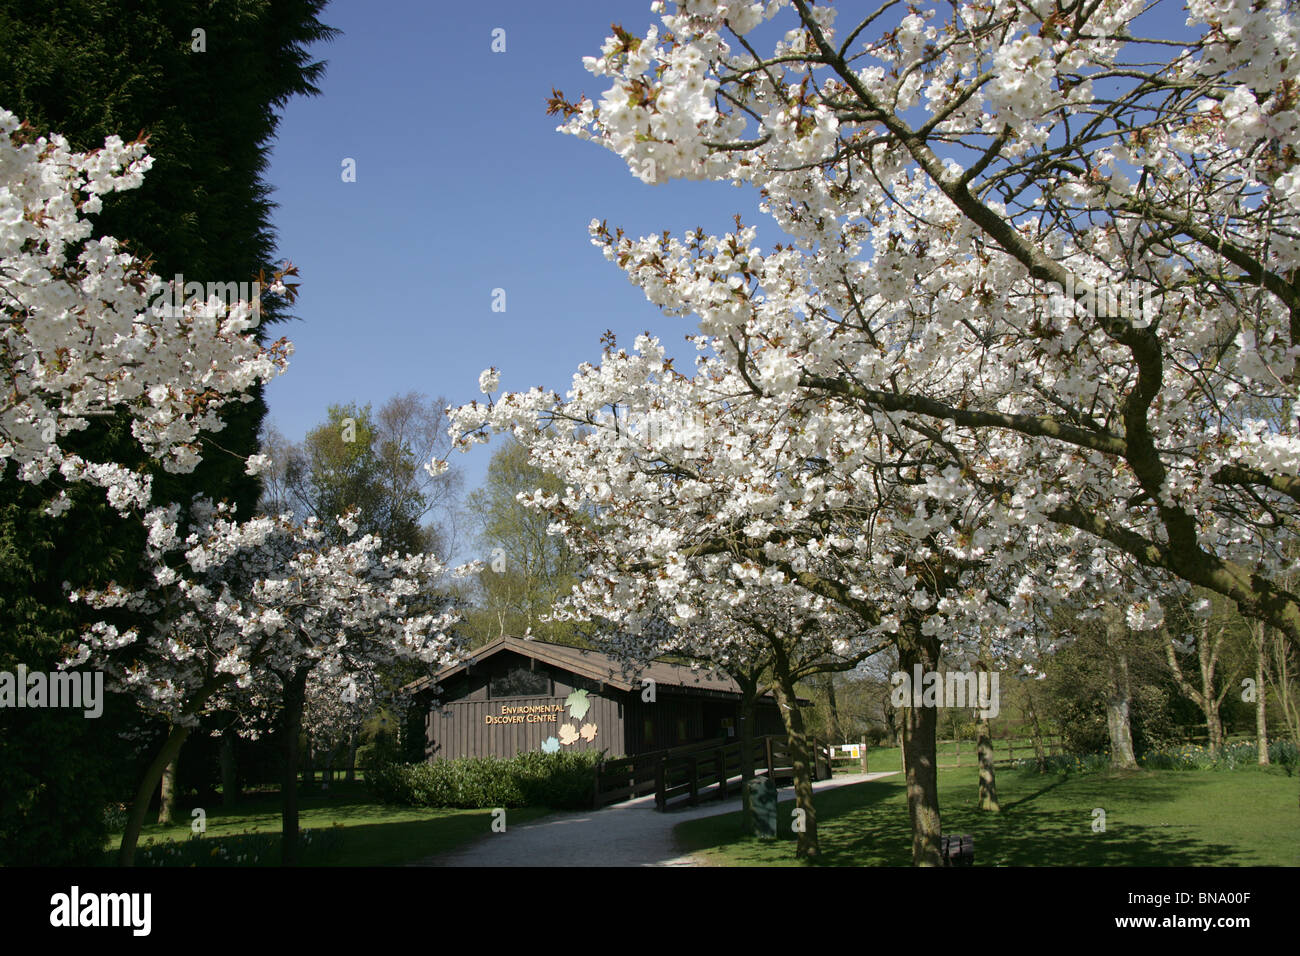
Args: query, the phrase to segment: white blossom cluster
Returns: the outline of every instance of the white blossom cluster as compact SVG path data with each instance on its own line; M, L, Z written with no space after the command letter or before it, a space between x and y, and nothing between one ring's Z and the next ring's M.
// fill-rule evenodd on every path
M1000 660L1021 660L1034 607L1033 600L990 602L989 591L1011 594L1019 585L1042 602L1075 598L1084 582L1098 594L1119 579L1109 564L1081 572L1076 582L1061 582L1036 529L968 507L969 485L954 465L919 480L932 451L904 448L876 432L874 422L842 412L793 416L783 400L756 395L722 359L701 358L689 379L670 370L659 341L642 336L635 352L607 349L601 364L580 369L567 396L506 392L490 407L474 403L453 412L453 432L465 448L492 431L509 431L531 451L531 462L565 481L564 495L524 495L523 504L545 510L587 569L573 593L556 608L558 618L599 619L611 625L607 649L636 660L673 653L722 665L753 660L763 652L754 625L805 636L800 657L854 659L891 641L909 620L925 635L942 635L949 655L976 654L986 641ZM651 429L631 429L628 420L644 414L658 425Z
M884 7L858 19L798 0L765 4L685 3L641 37L620 30L587 69L611 84L599 101L552 101L565 130L614 150L637 176L726 179L758 188L780 240L765 250L753 225L720 235L629 237L594 220L591 239L667 315L696 317L703 362L688 376L669 370L655 341L580 370L568 397L508 393L457 418L467 441L495 428L526 436L536 461L573 483L568 497L540 505L570 515L556 529L580 540L583 511L595 513L609 558L585 589L585 608L637 606L650 584L686 610L792 572L815 572L875 605L883 629L916 612L947 632L985 633L962 619L985 592L1011 609L1052 594L1121 597L1130 627L1160 626L1159 590L1175 579L1217 591L1300 639L1300 598L1284 586L1300 503L1300 442L1295 411L1300 380L1300 94L1300 16L1282 0L1189 2L1188 35L1152 35L1151 4L1112 0L1067 9L1052 1ZM690 457L668 437L638 451L603 438L613 407L636 419L673 409L685 419L713 416L707 455ZM697 562L701 545L756 553L722 592L677 600L689 580L727 577ZM780 41L740 40L760 20L790 25ZM554 437L535 429L538 416L580 428ZM945 586L924 584L941 555Z
M446 571L433 555L386 553L379 539L370 534L327 546L315 520L299 524L286 515L237 521L228 506L197 500L187 514L188 532L182 529L180 507L156 508L147 514L146 584L133 592L117 586L75 592L71 599L109 613L87 630L65 667L89 663L107 673L111 689L134 695L144 709L180 724L193 723L221 697L251 690L257 679L320 662L334 662L321 673L327 675L340 659L375 662L405 659L440 667L459 661L460 639L450 632L458 614L436 608L435 592Z
M88 216L100 211L103 194L138 187L152 162L142 145L110 137L100 151L73 153L62 136L37 137L0 108L0 358L0 464L12 461L19 479L37 484L57 473L64 479L89 481L104 487L115 508L143 507L149 501L149 480L113 462L88 462L62 448L60 439L87 426L92 417L128 411L135 440L169 472L188 472L198 463L198 432L221 429L220 408L234 400L251 401L248 390L284 371L292 347L283 339L264 349L256 340L257 303L192 303L177 311L161 304L164 282L110 237L93 238ZM50 512L58 514L66 505L56 500ZM267 291L284 292L278 280Z

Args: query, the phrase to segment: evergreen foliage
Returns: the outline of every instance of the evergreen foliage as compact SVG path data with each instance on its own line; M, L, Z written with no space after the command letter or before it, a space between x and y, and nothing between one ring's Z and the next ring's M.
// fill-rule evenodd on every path
M271 188L262 178L282 106L294 95L314 95L325 64L311 60L307 47L336 35L317 18L326 0L147 0L129 5L105 0L3 0L0 11L0 104L43 133L60 132L75 149L97 149L110 134L129 139L144 132L155 163L141 188L108 197L95 222L95 235L114 235L167 279L180 272L189 281L251 283L274 266ZM39 513L48 491L5 479L0 482L0 669L52 670L86 619L84 610L67 602L67 588L131 581L143 541L142 528L111 513L98 489L73 489L74 509L57 520ZM140 760L120 732L143 729L128 706L110 706L99 720L86 720L79 711L4 711L0 738L0 863L62 863L83 860L100 849L106 796L132 777ZM77 438L103 458L154 472L154 500L187 502L196 493L236 502L242 514L251 513L261 489L256 479L244 474L244 459L255 453L265 405L259 392L250 403L232 406L223 431L204 440L204 462L190 475L167 475L142 456L120 419L98 423ZM282 303L266 298L261 312L265 323L287 319ZM202 29L205 51L196 51L195 30Z

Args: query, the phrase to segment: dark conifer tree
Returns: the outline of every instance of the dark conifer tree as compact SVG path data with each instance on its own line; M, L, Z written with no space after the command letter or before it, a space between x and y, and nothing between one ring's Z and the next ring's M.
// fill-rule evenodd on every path
M182 272L189 282L250 282L276 266L270 187L262 178L283 105L294 95L314 95L325 66L307 48L336 34L318 19L326 0L0 0L0 105L42 132L61 132L75 149L96 149L111 134L130 139L144 132L154 164L140 188L107 197L93 233L123 239L165 279ZM0 484L0 670L53 668L85 622L64 588L131 581L143 543L142 529L112 512L99 488L73 489L74 508L57 521L42 516L40 507L54 489L30 488L8 476ZM0 863L56 863L86 859L102 846L104 806L110 796L127 792L139 768L117 732L134 720L129 705L121 704L90 721L76 711L0 710ZM99 422L80 436L78 450L152 471L156 501L187 501L197 493L234 502L244 516L252 512L261 491L257 480L244 474L244 458L254 453L265 406L259 391L252 403L230 405L224 430L204 438L203 462L192 475L168 475L139 451L122 420ZM286 303L263 299L263 325L288 319Z

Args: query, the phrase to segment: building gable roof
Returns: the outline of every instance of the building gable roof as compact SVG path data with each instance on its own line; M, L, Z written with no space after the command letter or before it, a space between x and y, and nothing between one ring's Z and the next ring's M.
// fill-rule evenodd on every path
M739 694L743 693L735 680L717 671L661 661L638 664L627 663L614 656L590 649L548 643L536 640L504 636L494 640L472 652L466 660L411 683L404 690L419 692L439 683L500 652L511 651L624 691L642 688L644 679L652 679L657 687L671 687Z

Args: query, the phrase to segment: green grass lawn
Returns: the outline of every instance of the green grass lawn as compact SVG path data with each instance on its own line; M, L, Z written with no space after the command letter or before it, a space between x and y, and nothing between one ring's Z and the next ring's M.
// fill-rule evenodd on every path
M315 792L299 796L300 829L309 830L303 843L302 864L322 866L368 866L404 864L447 851L490 832L491 810L460 810L389 806L377 803L361 783L335 784L330 797ZM277 866L280 858L280 805L278 791L249 796L236 807L207 807L206 831L200 839L193 838L186 809L177 814L187 822L178 826L147 825L142 832L136 852L136 865L198 865ZM506 827L536 819L550 811L532 807L507 810ZM110 840L102 862L112 865L121 836L119 831Z
M978 760L976 741L969 740L954 741L937 741L936 754L940 766L976 767ZM901 770L901 753L899 747L873 746L868 749L869 772L882 772ZM1017 760L1031 758L1035 755L1030 738L1016 738L1013 748L1004 739L994 739L993 744L995 760L1000 763L1012 758ZM837 756L835 763L835 773L861 773L860 761Z
M998 771L997 783L1002 812L994 814L976 810L977 778L974 768L939 772L940 807L944 833L974 834L977 866L1195 866L1300 865L1300 781L1277 768L1249 768L1232 771L1149 771L1048 776L1029 771ZM911 864L911 838L902 775L821 792L815 798L822 866L903 866ZM674 829L682 849L710 865L772 866L795 865L790 801L782 801L777 814L781 839L762 842L741 833L739 813L685 822ZM1105 810L1105 832L1093 832L1094 808ZM883 764L872 769L894 769Z

